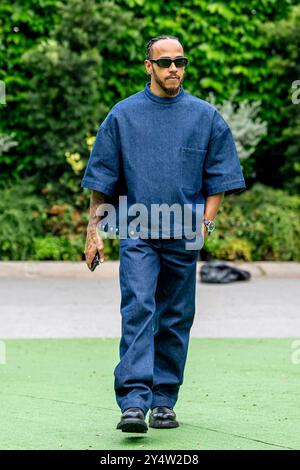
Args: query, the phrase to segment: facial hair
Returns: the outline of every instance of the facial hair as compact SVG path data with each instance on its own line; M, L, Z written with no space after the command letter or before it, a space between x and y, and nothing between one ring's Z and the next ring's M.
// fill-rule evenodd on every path
M154 69L153 67L152 70L155 79L158 84L165 93L170 97L175 96L178 94L181 83L182 85L183 79L185 77L182 77L181 81L179 78L178 83L178 85L176 86L170 87L166 87L163 81L159 78Z

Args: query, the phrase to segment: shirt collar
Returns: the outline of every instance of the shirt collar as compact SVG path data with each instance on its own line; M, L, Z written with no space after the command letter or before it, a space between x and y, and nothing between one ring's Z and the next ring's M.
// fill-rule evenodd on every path
M180 85L179 92L175 97L160 97L152 92L150 89L150 86L151 82L147 82L145 86L144 91L145 95L153 101L158 103L161 104L172 104L177 102L182 99L185 93L184 89L182 85Z

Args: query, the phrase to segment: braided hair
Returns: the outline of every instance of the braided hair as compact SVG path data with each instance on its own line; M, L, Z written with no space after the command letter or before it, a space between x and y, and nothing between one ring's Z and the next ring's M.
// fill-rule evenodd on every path
M178 37L172 36L158 36L153 38L148 42L148 43L146 47L146 56L147 60L153 57L153 44L158 41L162 39L175 39L179 42L180 42Z

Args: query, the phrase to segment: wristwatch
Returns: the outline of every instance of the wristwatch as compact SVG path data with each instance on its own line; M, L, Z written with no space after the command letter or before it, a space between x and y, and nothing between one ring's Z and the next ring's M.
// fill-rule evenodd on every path
M203 222L205 225L207 229L208 235L210 235L213 231L215 228L215 223L214 221L210 219L205 219L204 217Z

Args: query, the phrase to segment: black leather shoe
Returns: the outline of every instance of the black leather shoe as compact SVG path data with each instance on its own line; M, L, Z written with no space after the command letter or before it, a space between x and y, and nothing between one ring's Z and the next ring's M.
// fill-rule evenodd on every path
M147 432L148 428L146 421L145 423L145 418L143 410L139 408L134 407L126 409L122 414L121 420L118 424L116 429L120 429L123 432L135 432L139 433L139 432L143 433Z
M156 407L151 410L149 418L149 427L154 428L172 428L179 427L179 423L176 419L176 415L172 408L166 407Z

